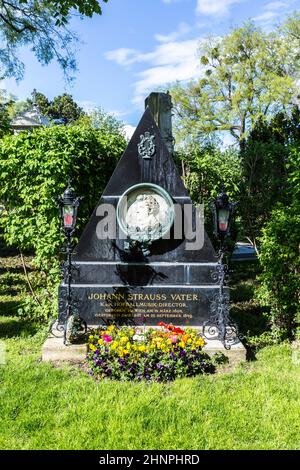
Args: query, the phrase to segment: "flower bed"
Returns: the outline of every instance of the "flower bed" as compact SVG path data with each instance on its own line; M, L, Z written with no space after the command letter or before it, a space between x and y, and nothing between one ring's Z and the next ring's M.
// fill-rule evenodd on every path
M114 325L97 329L89 337L87 361L89 365L91 374L98 378L105 378L121 380L141 380L162 382L173 380L178 377L186 377L193 376L207 372L214 372L215 366L210 357L202 350L205 342L196 329L188 328L184 329L160 322L157 329L151 328L145 330L140 327L123 327L119 328Z

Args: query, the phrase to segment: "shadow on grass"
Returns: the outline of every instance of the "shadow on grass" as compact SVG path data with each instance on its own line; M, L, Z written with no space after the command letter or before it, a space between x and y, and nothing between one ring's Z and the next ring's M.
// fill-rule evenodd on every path
M5 265L3 268L1 265L0 270L0 275L4 275L8 273L14 274L18 274L22 275L24 274L24 270L23 266L9 266ZM27 265L26 264L26 268L27 272L31 272L35 270L31 267Z
M26 337L32 336L36 333L38 328L34 325L26 321L16 318L10 318L0 322L0 338Z
M18 309L19 308L22 306L22 302L18 301L10 300L9 301L1 302L0 305L0 314L1 316L10 317L17 315Z
M264 342L257 339L271 330L266 315L266 309L262 308L255 299L255 290L258 285L257 277L261 271L258 262L250 262L235 262L230 265L230 279L229 281L231 301L230 316L238 325L240 333L244 338L243 342L246 348L248 360L256 360L255 355L258 349L263 346Z
M19 255L19 251L17 248L13 247L8 247L1 243L1 239L0 242L0 257L3 258L18 256Z

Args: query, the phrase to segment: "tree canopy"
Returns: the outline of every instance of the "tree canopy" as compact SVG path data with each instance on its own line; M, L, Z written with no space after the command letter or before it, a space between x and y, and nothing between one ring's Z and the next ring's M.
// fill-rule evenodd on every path
M81 117L85 114L83 110L76 102L70 94L66 93L56 96L53 100L49 100L44 94L33 90L31 97L26 100L25 103L18 105L23 110L29 109L35 104L38 106L40 113L59 123L65 124L69 124L77 121Z
M200 64L203 72L201 78L191 82L187 85L176 84L171 90L178 118L178 126L179 136L185 139L189 136L197 139L204 133L213 133L217 131L227 131L242 146L245 139L257 122L261 119L267 119L275 113L285 108L296 94L296 85L295 78L297 74L299 59L297 50L290 48L291 23L287 23L284 28L278 29L274 32L266 33L251 21L241 27L233 30L231 34L223 37L211 37L200 44L198 52Z
M64 1L54 0L45 0L41 1L33 0L0 0L0 36L1 40L0 55L0 77L14 77L18 80L22 78L24 71L24 65L18 56L18 51L21 46L28 45L41 64L48 65L52 60L56 60L65 73L66 77L70 77L70 73L76 70L76 64L74 46L77 40L77 35L68 28L72 10L83 16L91 16L102 13L100 1L94 0L68 0ZM101 0L106 3L109 0Z

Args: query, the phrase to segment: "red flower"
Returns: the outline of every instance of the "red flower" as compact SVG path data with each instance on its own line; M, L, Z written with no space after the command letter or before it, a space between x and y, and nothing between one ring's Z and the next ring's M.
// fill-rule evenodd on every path
M182 328L176 327L173 331L177 334L183 334L184 332L184 330L180 329Z
M165 323L161 321L161 322L158 323L158 326L165 326Z

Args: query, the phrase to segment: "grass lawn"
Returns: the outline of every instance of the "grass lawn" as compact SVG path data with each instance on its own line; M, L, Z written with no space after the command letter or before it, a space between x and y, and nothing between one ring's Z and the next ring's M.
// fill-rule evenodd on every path
M244 365L232 372L181 380L166 385L107 382L96 382L78 368L69 366L59 369L40 361L40 350L45 334L45 330L35 334L16 318L4 316L0 318L0 337L5 343L7 364L0 366L1 397L0 404L0 449L207 449L300 449L300 367L292 359L290 346L286 344L265 348L258 353L257 360Z

